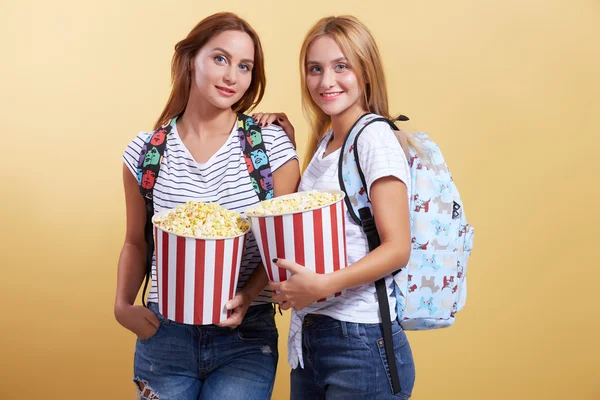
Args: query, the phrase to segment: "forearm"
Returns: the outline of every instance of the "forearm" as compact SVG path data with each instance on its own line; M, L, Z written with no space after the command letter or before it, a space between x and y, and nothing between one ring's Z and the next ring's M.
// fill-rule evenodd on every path
M268 277L265 268L261 262L256 268L245 285L242 290L247 297L252 301L264 290L268 283Z
M384 243L355 263L347 267L327 275L327 287L328 295L349 288L375 282L379 279L388 275L407 264L410 254L410 247L399 245L395 242Z
M131 243L125 243L121 252L118 264L117 289L115 305L122 304L134 304L136 298L146 273L146 250L145 246L139 245L135 245Z

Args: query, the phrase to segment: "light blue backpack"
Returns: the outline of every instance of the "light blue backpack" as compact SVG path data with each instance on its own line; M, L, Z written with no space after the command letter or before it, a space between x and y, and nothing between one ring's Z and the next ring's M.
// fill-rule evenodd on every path
M398 318L404 330L424 330L448 327L454 323L456 314L465 306L467 290L466 280L467 264L472 249L474 229L467 223L463 205L454 181L438 146L423 132L411 136L418 146L419 152L409 147L409 163L411 176L410 213L412 248L409 264L394 274ZM371 211L366 185L357 157L357 141L366 126L373 123L383 123L398 131L394 123L376 114L366 114L357 121L345 141L340 157L340 187L345 191L348 210L355 221L362 225L371 243L378 244L378 238Z
M408 148L411 179L410 208L411 242L412 246L409 264L394 273L396 308L399 322L404 330L427 330L451 326L455 320L456 313L464 307L467 293L466 277L468 260L472 249L474 229L467 223L462 202L449 170L438 146L424 132L411 136L419 149ZM365 114L355 123L345 141L340 154L339 165L339 181L341 189L346 193L345 201L351 217L361 225L367 237L370 251L379 246L380 240L372 213L364 175L360 167L357 150L357 141L365 127L373 123L388 124L395 131L399 131L394 122L375 114ZM383 339L392 382L392 392L397 393L400 389L393 347L391 324L387 292L384 279L375 282L382 323ZM404 115L397 120L409 120Z

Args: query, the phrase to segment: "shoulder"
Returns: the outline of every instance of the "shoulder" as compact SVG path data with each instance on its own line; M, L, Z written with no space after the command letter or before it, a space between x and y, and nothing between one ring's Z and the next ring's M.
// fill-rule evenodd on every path
M141 131L127 144L126 149L126 153L129 153L131 155L139 155L152 136L152 132Z
M262 138L266 149L272 157L278 158L281 157L285 158L284 162L291 157L296 157L295 149L284 129L277 125L272 124L261 129ZM270 160L274 161L275 159Z
M377 121L372 123L371 123L364 128L357 140L357 145L365 145L386 146L394 143L398 146L398 140L394 131L388 123L384 121Z
M269 126L261 128L261 132L262 136L266 139L272 139L270 140L280 137L287 136L284 130L280 126L273 124L269 125Z

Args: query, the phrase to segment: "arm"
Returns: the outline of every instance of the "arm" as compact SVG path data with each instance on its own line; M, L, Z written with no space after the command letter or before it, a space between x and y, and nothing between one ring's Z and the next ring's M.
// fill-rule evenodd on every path
M383 177L373 183L371 189L371 198L374 216L381 241L380 246L355 263L336 272L322 275L315 273L287 260L278 260L277 265L291 271L293 275L289 280L278 283L271 283L272 288L282 293L273 296L273 300L282 303L282 309L288 309L292 307L298 310L310 305L320 298L324 298L341 290L373 282L385 276L389 275L399 267L407 264L410 254L410 225L408 203L405 183L394 177Z
M159 322L153 312L142 306L134 306L135 299L145 276L146 248L146 243L144 235L144 230L146 219L145 203L139 192L138 182L124 163L123 168L123 177L126 205L126 230L125 241L118 262L117 289L114 310L115 317L119 323L142 338L151 336L158 326Z
M289 280L279 284L270 284L274 289L280 291L281 295L274 296L275 301L285 302L283 308L293 307L300 309L320 298L325 297L340 290L374 282L407 264L410 254L410 221L406 182L409 178L408 165L402 149L389 126L383 123L370 125L359 139L357 150L370 197L375 221L381 242L380 246L352 265L330 274L320 275L285 260L278 260L278 265L291 271L293 275Z

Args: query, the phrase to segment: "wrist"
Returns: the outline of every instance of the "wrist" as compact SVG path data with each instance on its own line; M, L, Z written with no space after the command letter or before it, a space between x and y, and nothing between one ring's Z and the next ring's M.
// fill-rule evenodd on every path
M341 291L336 287L339 283L335 272L331 273L327 273L322 275L321 283L319 293L319 298L326 298L332 294Z
M241 289L238 293L243 299L243 303L248 305L249 306L258 294L254 295L253 293L254 291L247 290L249 289L245 287Z

